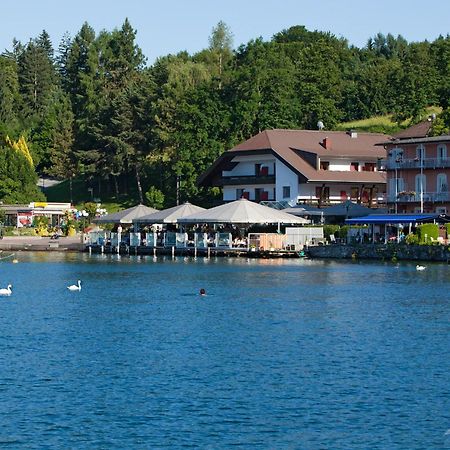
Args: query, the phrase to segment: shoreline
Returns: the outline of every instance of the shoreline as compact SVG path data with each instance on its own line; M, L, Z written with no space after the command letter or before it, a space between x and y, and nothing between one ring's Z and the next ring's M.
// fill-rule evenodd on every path
M312 259L339 259L397 261L411 261L438 262L450 264L450 245L409 245L388 243L390 244L333 244L305 247L305 254ZM189 256L208 257L212 256L229 257L244 257L265 259L270 258L301 258L298 252L265 251L249 252L238 249L206 249L182 248L174 249L170 248L130 247L120 248L120 255ZM89 252L89 246L82 242L82 236L78 235L73 237L61 237L55 240L48 237L32 236L6 236L0 239L0 253L7 251L76 252L82 253ZM91 253L117 254L117 252L109 248L102 251L101 247L91 247Z
M50 237L30 236L6 236L0 239L0 251L72 251L83 252L85 249L85 244L82 243L80 235L72 237L61 237L57 239L51 239Z

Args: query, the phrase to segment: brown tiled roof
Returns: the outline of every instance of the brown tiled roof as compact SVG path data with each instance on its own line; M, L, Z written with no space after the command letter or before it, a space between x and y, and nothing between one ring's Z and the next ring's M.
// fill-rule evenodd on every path
M316 175L308 179L308 181L313 182L348 182L373 184L376 183L386 183L386 172L354 171L332 171L320 170L316 171Z
M410 127L395 134L392 136L396 139L404 139L423 138L428 136L432 125L431 121L426 120Z
M218 175L221 166L238 154L245 154L249 152L259 152L263 151L273 153L299 174L303 175L308 180L319 180L338 181L348 179L350 181L360 177L374 182L385 182L381 175L376 172L350 172L318 171L300 155L308 152L312 158L320 157L323 161L329 158L362 158L375 161L386 156L385 149L374 145L383 140L387 140L389 136L378 133L359 133L353 138L347 132L329 131L291 130L274 129L261 132L224 153L199 179L199 183L203 184L206 180ZM324 143L325 138L327 142L326 149Z

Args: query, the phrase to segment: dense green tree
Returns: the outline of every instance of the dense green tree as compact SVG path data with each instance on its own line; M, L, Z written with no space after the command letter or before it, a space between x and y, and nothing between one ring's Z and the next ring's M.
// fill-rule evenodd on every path
M45 197L37 186L37 176L32 163L23 152L13 148L5 142L0 147L0 200L6 203L27 203L33 201L45 200Z
M18 112L19 90L17 67L16 61L12 58L0 55L0 123L5 125L8 124L13 125L16 121Z
M29 42L18 56L18 73L19 89L22 101L21 108L24 118L33 120L41 118L44 116L50 103L54 89L57 84L56 72L51 57L52 52L47 33L43 32L40 37Z

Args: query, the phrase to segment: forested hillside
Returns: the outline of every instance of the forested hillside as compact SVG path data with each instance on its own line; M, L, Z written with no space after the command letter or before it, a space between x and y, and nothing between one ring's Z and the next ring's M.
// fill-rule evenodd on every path
M93 190L93 197L113 196L120 200L132 192L143 202L155 206L169 205L186 200L204 202L213 198L214 192L201 191L196 185L196 177L227 149L265 128L285 128L316 129L319 119L331 130L340 122L367 118L376 115L392 114L399 123L407 118L413 122L420 119L428 105L442 106L443 112L436 122L436 133L448 132L450 80L450 37L441 37L433 42L408 42L401 37L378 35L369 39L365 48L357 48L327 32L309 31L300 25L281 31L268 42L257 38L233 51L232 32L221 22L212 30L208 48L192 56L184 52L160 58L150 66L135 40L136 32L127 19L119 30L96 32L86 22L75 37L66 36L56 49L45 31L27 43L15 42L0 57L0 200L14 202L38 199L40 194L36 188L36 172L63 179L82 178Z

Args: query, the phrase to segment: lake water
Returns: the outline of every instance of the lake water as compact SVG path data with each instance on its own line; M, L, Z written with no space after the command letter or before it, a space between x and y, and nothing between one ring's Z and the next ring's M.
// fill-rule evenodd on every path
M110 449L157 448L344 449L450 449L450 266L429 264L424 272L416 272L414 264L344 262L301 260L252 260L228 258L162 258L43 253L19 253L17 265L8 258L0 261L0 288L13 283L13 296L0 299L0 447L5 448L99 448ZM69 292L65 287L78 279L82 279L82 292ZM197 294L203 286L209 295L202 297Z

